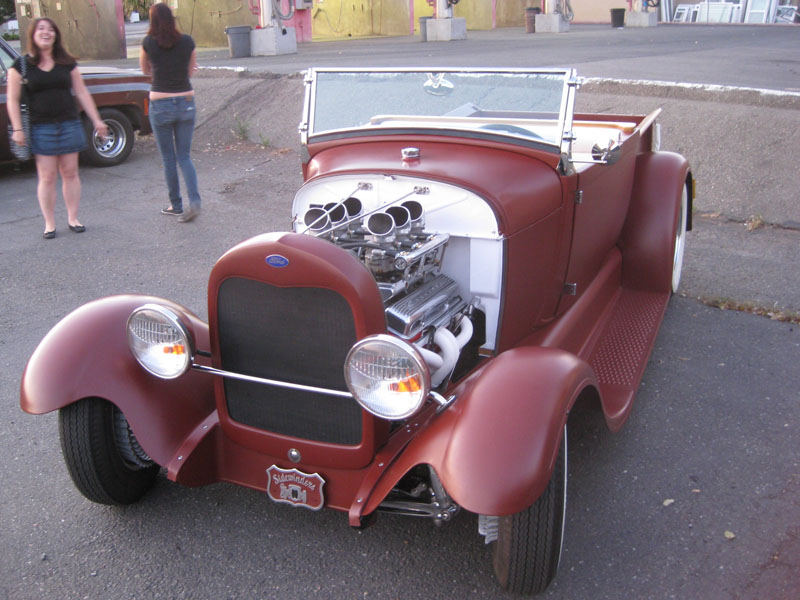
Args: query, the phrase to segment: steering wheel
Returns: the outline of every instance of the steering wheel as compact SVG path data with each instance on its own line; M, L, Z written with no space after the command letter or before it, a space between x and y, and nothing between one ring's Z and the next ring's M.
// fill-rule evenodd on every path
M509 133L513 133L544 140L541 136L526 129L515 125L500 123L491 123L480 126L480 129L483 129L499 131L504 131Z

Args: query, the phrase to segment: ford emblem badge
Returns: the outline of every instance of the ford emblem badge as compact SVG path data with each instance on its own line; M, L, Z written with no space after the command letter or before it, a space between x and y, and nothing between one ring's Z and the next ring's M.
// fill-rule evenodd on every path
M277 254L273 254L266 257L266 263L270 266L277 268L283 268L289 265L289 261L286 257Z

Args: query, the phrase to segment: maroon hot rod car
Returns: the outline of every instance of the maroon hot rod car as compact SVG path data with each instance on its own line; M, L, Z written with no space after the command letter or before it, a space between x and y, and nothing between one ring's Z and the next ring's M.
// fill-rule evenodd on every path
M479 515L479 532L492 545L495 574L503 588L526 593L543 591L555 576L561 553L567 482L566 427L571 408L579 399L599 404L610 430L618 430L626 419L670 297L679 284L686 230L690 225L693 178L685 158L658 149L657 112L646 116L573 114L577 80L572 70L405 69L401 70L320 69L308 71L301 133L305 182L292 202L292 231L259 235L232 248L213 266L208 285L208 323L168 299L130 295L106 297L79 308L57 324L32 355L22 379L21 406L32 414L58 410L63 453L76 487L95 503L132 503L148 490L162 467L170 479L193 487L223 480L265 492L273 501L314 510L326 507L346 512L349 525L363 528L380 510L448 522L461 508Z
M102 118L108 126L109 136L101 139L94 130L90 121L82 113L82 118L89 144L88 149L81 153L81 158L88 163L97 166L113 166L121 163L129 156L134 144L134 130L138 130L141 135L152 133L148 117L150 78L139 72L103 67L80 67L82 75ZM6 73L18 56L17 52L0 38L0 133L0 162L16 160L10 151L6 134L8 119L6 107Z

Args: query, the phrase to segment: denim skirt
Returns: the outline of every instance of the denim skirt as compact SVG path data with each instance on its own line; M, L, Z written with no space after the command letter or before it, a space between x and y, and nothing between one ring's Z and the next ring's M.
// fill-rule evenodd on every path
M37 124L31 124L31 152L35 155L45 155L52 156L80 152L88 148L87 140L83 126L79 119L61 122Z

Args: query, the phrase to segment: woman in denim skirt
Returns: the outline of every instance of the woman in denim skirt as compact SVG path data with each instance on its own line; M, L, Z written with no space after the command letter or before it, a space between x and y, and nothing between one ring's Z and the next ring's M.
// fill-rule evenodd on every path
M200 213L201 205L196 171L191 158L191 146L196 115L195 96L189 79L196 69L195 45L191 36L178 32L172 12L164 2L151 5L149 13L150 24L148 34L143 40L140 58L140 65L143 72L152 76L149 117L162 160L169 195L170 205L160 211L166 215L178 215L181 222L190 222ZM186 208L181 197L177 167L179 166L182 173L189 201Z
M36 18L28 30L28 47L32 54L26 57L26 82L21 81L21 58L15 61L8 75L7 108L13 129L12 139L19 145L29 144L35 159L38 177L37 196L45 221L44 239L53 239L56 232L55 222L56 182L60 173L62 183L62 192L67 210L69 230L80 234L86 229L78 218L81 190L78 168L78 153L87 148L87 141L75 99L92 122L100 137L108 136L108 130L99 113L77 67L77 62L63 47L59 29L50 18ZM31 123L30 140L26 140L22 125L20 106L22 85L26 86Z

